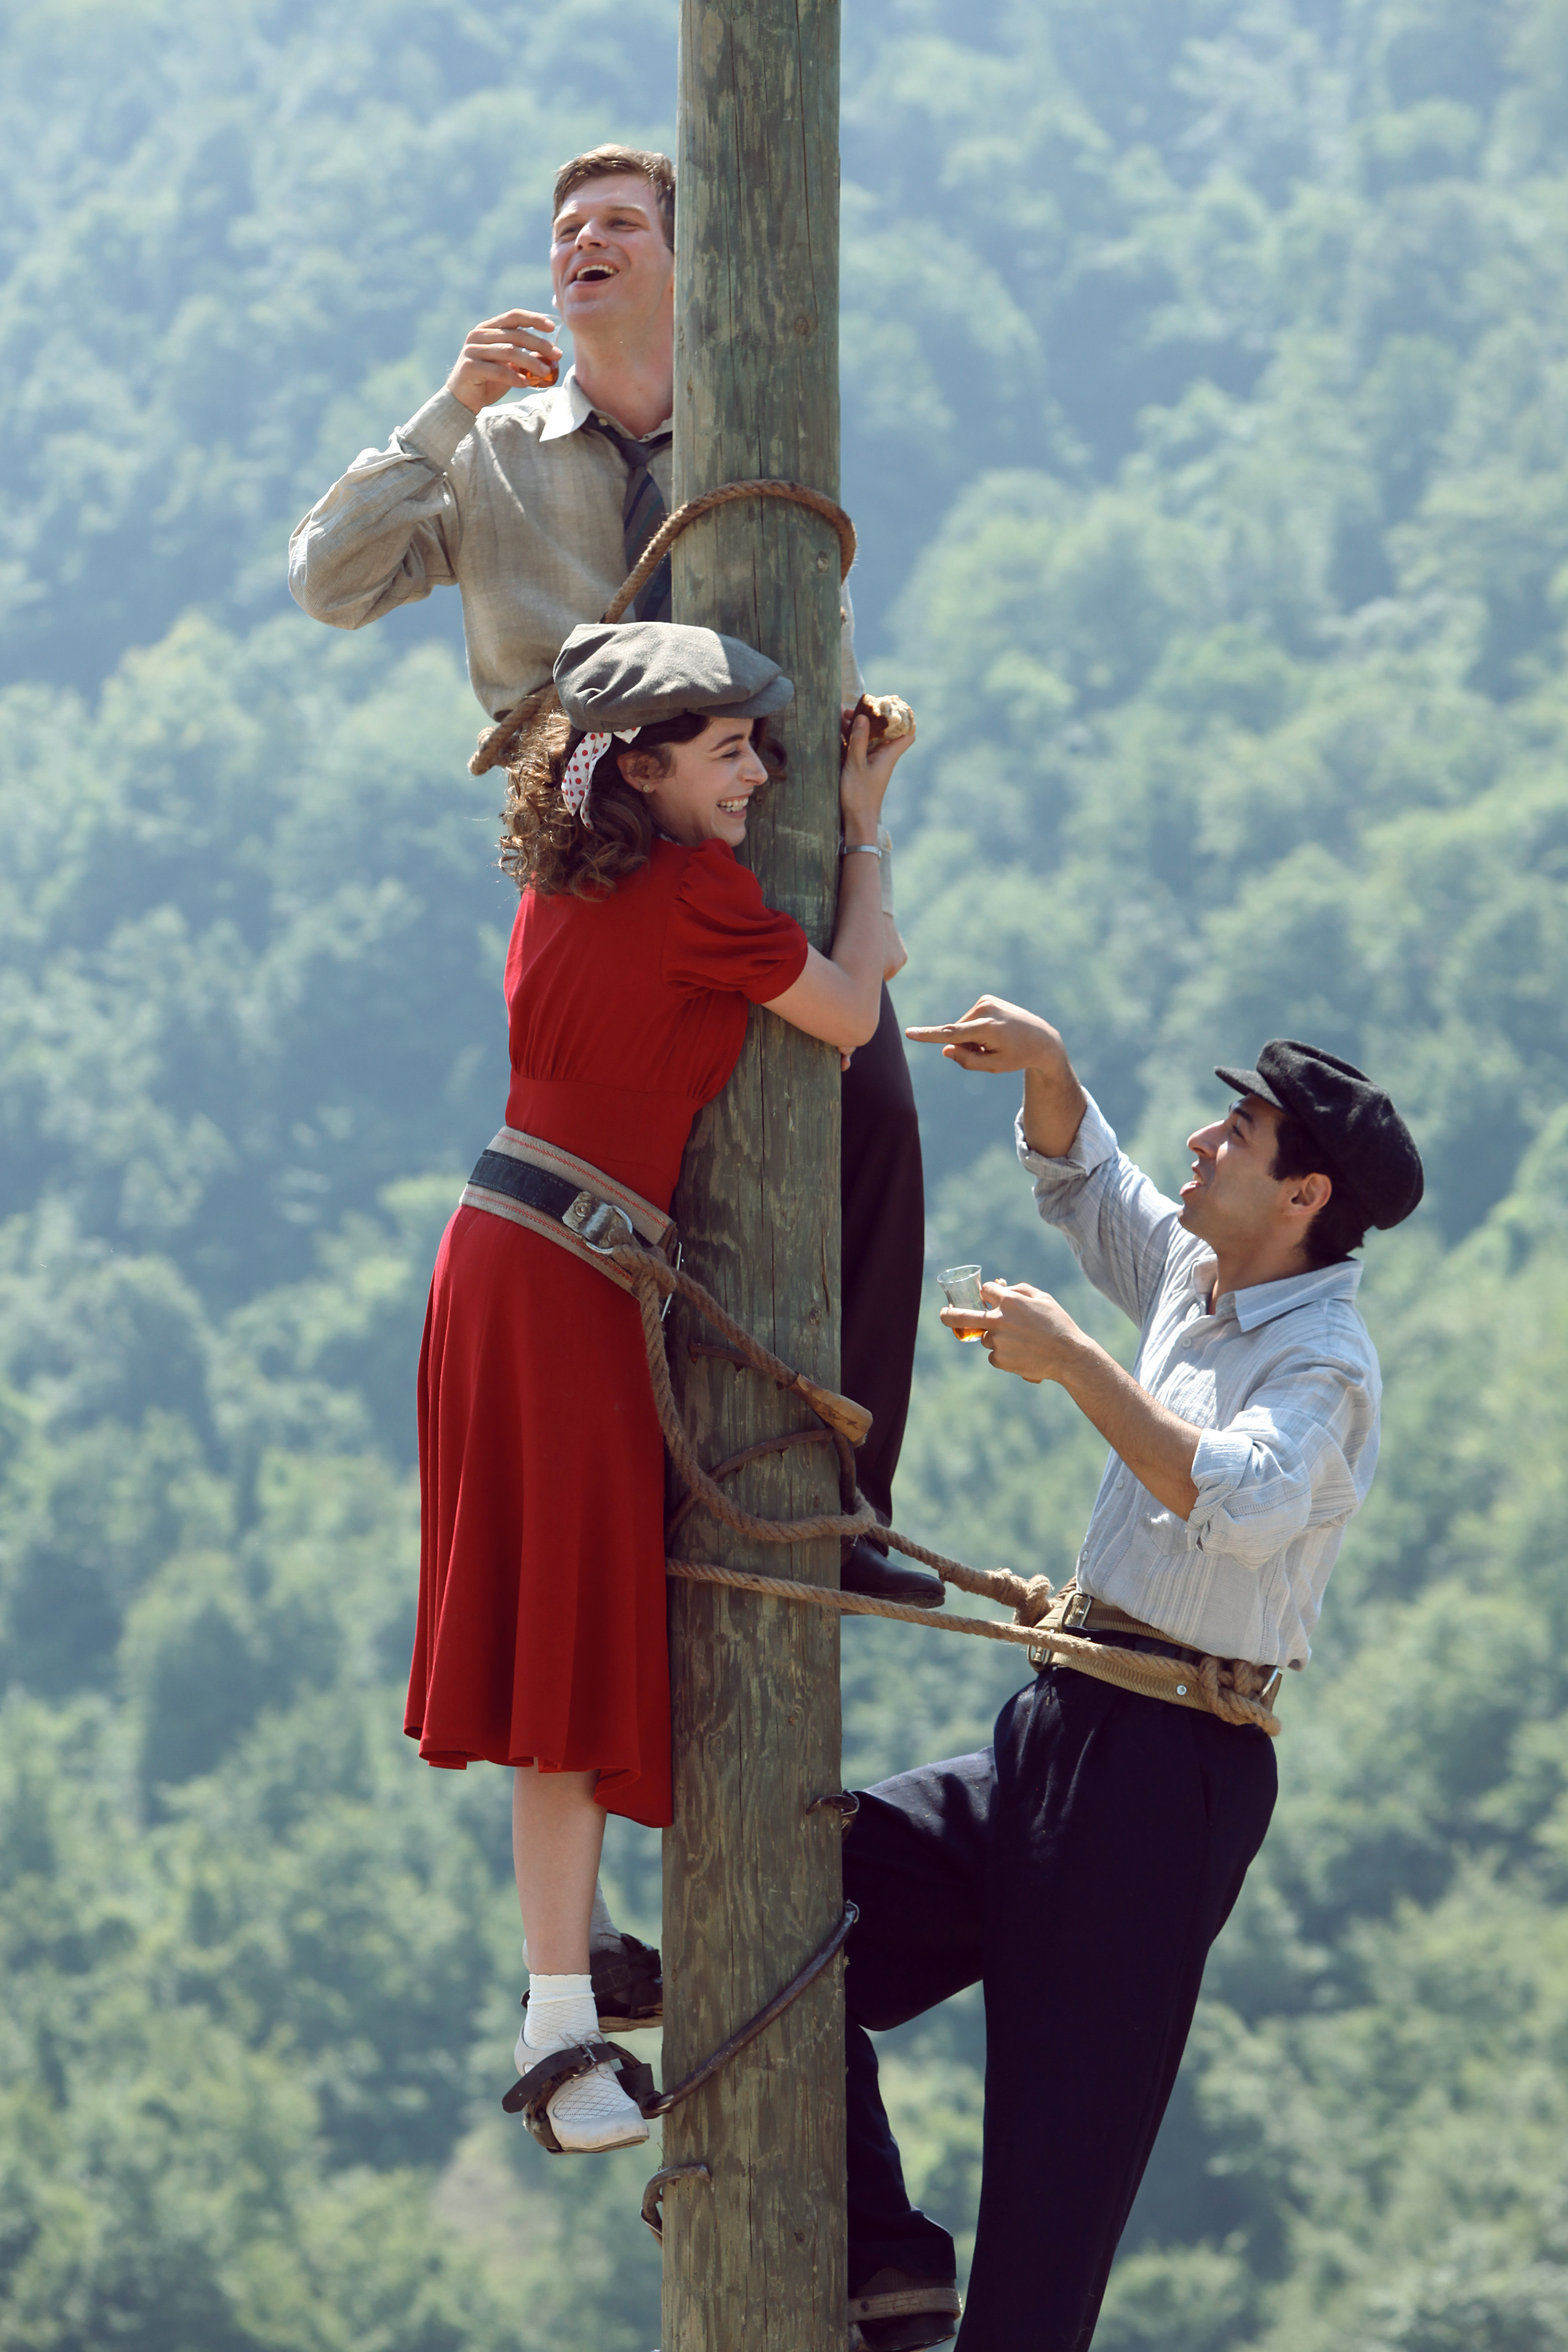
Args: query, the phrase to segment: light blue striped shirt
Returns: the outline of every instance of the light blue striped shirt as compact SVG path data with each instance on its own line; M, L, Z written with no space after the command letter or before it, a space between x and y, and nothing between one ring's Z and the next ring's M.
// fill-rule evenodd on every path
M1302 1667L1346 1524L1367 1496L1377 1460L1381 1384L1376 1354L1354 1301L1363 1268L1354 1261L1225 1294L1207 1310L1216 1262L1211 1249L1180 1225L1180 1204L1163 1196L1119 1149L1115 1135L1091 1099L1068 1155L1052 1160L1027 1149L1019 1115L1017 1142L1042 1217L1063 1233L1089 1279L1141 1328L1135 1375L1151 1395L1203 1433L1191 1469L1199 1497L1187 1520L1158 1502L1114 1453L1110 1455L1076 1568L1080 1587L1207 1654Z

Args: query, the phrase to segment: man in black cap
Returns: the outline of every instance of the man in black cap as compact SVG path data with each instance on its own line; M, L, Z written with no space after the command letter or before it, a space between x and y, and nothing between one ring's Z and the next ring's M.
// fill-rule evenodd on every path
M1161 1699L1057 1663L1003 1708L991 1749L900 1776L864 1795L846 1852L846 1889L861 1908L847 1966L851 2315L869 2352L910 2352L951 2335L956 2301L952 2239L908 2201L866 2029L889 2029L982 1979L989 2029L982 2193L962 2352L1086 2352L1113 2257L1179 2066L1206 1959L1268 1825L1277 1781L1267 1732L1208 1710L1200 1682L1222 1660L1233 1688L1271 1703L1280 1672L1301 1667L1346 1524L1367 1496L1378 1452L1377 1359L1354 1304L1365 1230L1399 1223L1420 1202L1423 1172L1414 1141L1385 1094L1347 1062L1294 1040L1271 1041L1251 1066L1218 1070L1238 1097L1225 1117L1189 1138L1193 1171L1178 1202L1165 1198L1124 1155L1047 1022L986 996L961 1022L908 1032L968 1070L1025 1074L1017 1146L1043 1217L1064 1234L1086 1273L1141 1328L1135 1370L1128 1373L1040 1288L990 1282L984 1340L994 1368L1063 1386L1112 1448L1063 1615L1077 1640L1191 1665Z

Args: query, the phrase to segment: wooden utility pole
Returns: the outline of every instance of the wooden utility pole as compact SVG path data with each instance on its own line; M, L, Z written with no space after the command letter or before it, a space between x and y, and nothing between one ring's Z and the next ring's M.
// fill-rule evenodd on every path
M729 480L781 477L838 496L838 0L681 0L673 494L678 502ZM679 2078L757 2011L829 1937L842 1913L840 1834L834 1813L805 1809L840 1783L837 1614L686 1582L670 1586L676 1811L664 1864L665 2083ZM663 2352L842 2352L846 2333L842 1977L837 1963L783 2018L665 2123L665 2164L701 2159L712 2179L674 2181L665 2196ZM676 1205L689 1264L742 1322L787 1360L827 1386L838 1387L839 1135L837 1055L763 1012L754 1013L738 1069L692 1134ZM673 617L731 632L773 656L795 681L795 702L784 718L789 772L752 817L745 853L770 902L796 915L816 945L829 943L837 888L839 562L834 530L799 507L750 500L728 506L680 537L673 554ZM670 1350L688 1422L708 1462L811 1418L768 1382L689 1348L695 1327L676 1323ZM756 1514L777 1518L839 1507L834 1452L808 1446L754 1465L731 1488ZM837 1581L837 1545L751 1547L701 1515L682 1529L686 1552L815 1582Z

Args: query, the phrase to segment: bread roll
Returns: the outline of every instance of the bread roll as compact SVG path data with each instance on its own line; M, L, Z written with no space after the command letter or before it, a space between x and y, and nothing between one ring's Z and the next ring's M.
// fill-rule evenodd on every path
M908 703L896 695L875 696L863 694L844 724L846 740L856 718L865 714L869 721L868 749L875 749L885 740L898 739L912 730L915 724L914 716Z

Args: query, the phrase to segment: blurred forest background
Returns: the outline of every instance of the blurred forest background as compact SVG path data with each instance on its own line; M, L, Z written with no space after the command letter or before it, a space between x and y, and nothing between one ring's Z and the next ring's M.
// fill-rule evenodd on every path
M442 379L466 326L497 307L540 303L552 167L605 136L665 143L673 127L674 22L669 0L16 0L0 17L0 2347L5 2352L643 2352L656 2340L658 2258L635 2219L644 2157L559 2168L502 2126L521 1972L499 1773L436 1776L399 1731L414 1591L412 1375L432 1249L505 1095L498 983L510 893L492 866L495 784L464 771L478 718L462 672L455 600L437 598L356 639L306 621L283 590L288 530L360 448L384 440ZM1371 1066L1406 1108L1428 1158L1428 1204L1372 1248L1363 1295L1387 1386L1384 1469L1337 1573L1312 1672L1291 1683L1278 1825L1210 1973L1193 2049L1095 2340L1104 2352L1549 2352L1568 2346L1568 0L849 0L845 31L845 491L866 551L856 579L872 681L920 707L891 814L910 948L907 1019L960 1012L983 986L1050 1011L1129 1144L1163 1180L1216 1091L1208 1067L1278 1033L1308 1035ZM957 1549L1060 1576L1085 1517L1100 1448L1054 1394L993 1379L929 1330L901 1486L900 1516ZM1050 1283L1114 1337L1034 1215L1010 1151L1011 1090L922 1062L933 1249ZM846 1632L847 1771L866 1778L983 1740L1019 1675L883 1624ZM979 2140L980 2015L972 1998L885 2045L916 2192L963 2234L973 2215ZM610 1869L626 1924L657 1933L657 1841L617 1834Z

